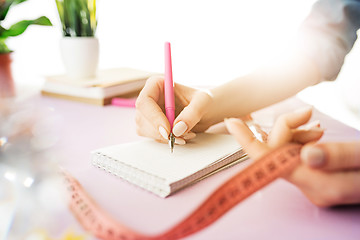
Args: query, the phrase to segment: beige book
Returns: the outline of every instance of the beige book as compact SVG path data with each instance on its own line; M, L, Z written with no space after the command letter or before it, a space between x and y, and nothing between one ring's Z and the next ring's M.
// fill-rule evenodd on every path
M112 98L117 97L131 97L136 96L143 87L146 81L150 76L155 75L155 73L129 68L117 68L115 69L108 69L99 71L96 77L83 79L73 79L63 75L51 76L47 77L41 91L42 95L76 101L99 105L103 105L110 104Z

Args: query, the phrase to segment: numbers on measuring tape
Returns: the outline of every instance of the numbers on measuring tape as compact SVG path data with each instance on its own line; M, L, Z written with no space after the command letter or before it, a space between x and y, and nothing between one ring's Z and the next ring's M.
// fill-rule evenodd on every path
M288 144L274 151L258 160L226 182L216 190L194 211L186 218L168 231L158 236L145 236L129 229L113 219L104 212L92 199L75 179L67 173L64 173L65 179L70 197L69 201L70 209L84 228L100 239L109 240L168 240L183 238L204 228L214 222L237 204L245 199L283 174L293 169L300 162L300 153L301 145L297 144Z

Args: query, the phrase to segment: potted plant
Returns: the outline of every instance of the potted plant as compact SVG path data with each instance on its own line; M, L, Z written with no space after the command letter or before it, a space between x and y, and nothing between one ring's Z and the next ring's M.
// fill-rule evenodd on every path
M75 79L82 78L90 78L95 76L97 70L99 55L99 42L95 35L97 25L96 10L96 0L56 0L56 3L63 31L63 38L61 39L60 46L61 53L65 67L68 76Z
M18 22L7 28L3 24L8 14L12 7L16 5L26 1L27 0L0 0L0 98L9 97L13 97L15 94L15 90L14 83L11 71L11 56L12 50L8 48L6 43L8 38L18 36L22 34L30 25L39 25L50 26L52 25L50 21L47 17L43 16L36 19L30 20L25 20Z

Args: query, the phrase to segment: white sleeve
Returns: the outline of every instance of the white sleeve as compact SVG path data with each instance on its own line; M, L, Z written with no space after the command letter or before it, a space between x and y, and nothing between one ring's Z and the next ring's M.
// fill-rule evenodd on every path
M344 58L352 48L357 38L356 32L360 27L360 0L320 0L315 3L312 10L299 29L299 39L300 49L306 53L309 57L313 59L318 66L324 80L334 80L339 73L344 62Z

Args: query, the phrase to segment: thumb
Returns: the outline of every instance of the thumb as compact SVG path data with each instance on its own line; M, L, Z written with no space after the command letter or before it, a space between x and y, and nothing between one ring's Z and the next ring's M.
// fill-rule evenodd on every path
M250 156L251 158L256 159L266 154L269 150L269 148L266 143L261 142L258 140L256 138L252 132L244 122L239 119L232 118L230 119L225 119L225 124L229 132L234 136L237 141L245 150Z
M327 170L337 170L356 169L360 169L360 142L342 142L338 143L335 142L331 143L324 143L313 145L308 144L304 146L301 151L301 158L303 162L307 165L311 167L316 168Z
M180 113L175 120L174 123L173 131L174 135L178 137L191 130L201 119L206 112L208 108L208 107L212 101L212 98L207 92L203 91L197 91L192 98L190 102Z

